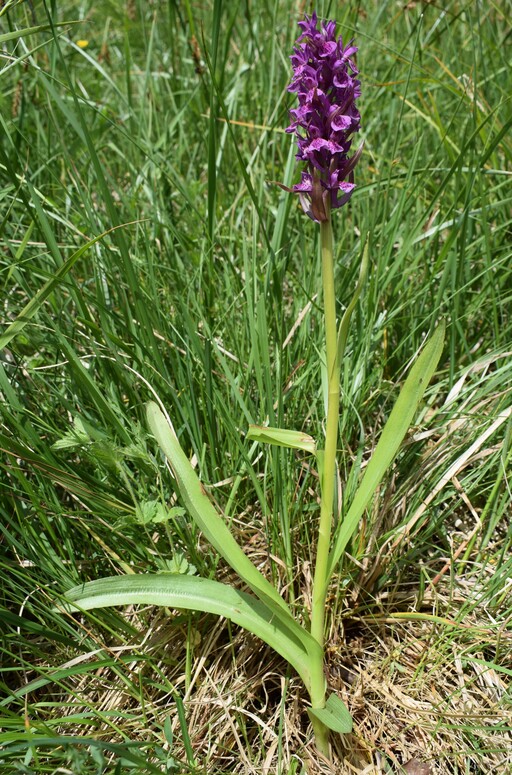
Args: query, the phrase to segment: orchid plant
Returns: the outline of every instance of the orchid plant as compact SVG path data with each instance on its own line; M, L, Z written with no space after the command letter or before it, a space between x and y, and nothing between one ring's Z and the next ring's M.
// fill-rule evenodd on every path
M369 261L368 242L362 251L359 279L351 301L338 324L335 293L332 212L348 202L354 190L354 169L361 156L362 144L350 156L353 138L360 128L360 115L355 103L361 92L354 58L357 48L336 35L336 21L318 23L316 13L299 22L301 32L291 57L294 74L288 91L297 92L298 106L291 110L292 122L287 131L295 134L298 147L297 159L305 164L300 183L287 190L298 194L304 211L320 226L325 330L326 412L324 439L316 439L300 431L253 425L246 438L306 452L314 457L320 476L320 512L309 628L302 623L300 612L293 611L279 593L242 550L217 508L213 505L182 447L163 406L152 401L147 406L147 423L168 462L184 507L212 546L231 567L247 590L213 580L180 574L140 574L98 579L66 592L66 610L71 611L132 604L148 604L213 613L225 617L258 636L286 660L301 678L310 700L309 713L318 750L328 758L330 732L347 733L352 729L352 718L339 696L328 692L324 672L326 597L342 556L378 486L397 453L440 358L444 339L443 327L439 325L413 365L353 497L341 519L335 511L340 389L340 373L351 317L365 282Z

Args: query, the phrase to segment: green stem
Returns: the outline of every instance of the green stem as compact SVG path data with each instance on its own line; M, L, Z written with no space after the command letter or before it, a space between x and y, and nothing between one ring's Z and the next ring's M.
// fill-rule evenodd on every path
M327 383L327 413L325 446L321 487L321 500L320 519L313 589L311 620L311 633L323 649L324 639L325 600L327 589L327 573L331 534L333 511L339 411L339 365L337 355L337 336L332 227L330 216L328 221L321 223L321 237L326 353Z
M311 682L310 695L312 708L321 708L325 707L326 701L326 682L324 672L324 657L322 648L318 659L315 658L310 666L310 678ZM330 759L329 730L319 719L311 715L312 724L316 747L326 758Z
M325 327L327 383L327 406L326 433L323 469L321 480L321 506L317 550L313 586L311 620L311 633L321 647L323 656L324 644L325 604L328 582L327 574L333 516L338 433L340 381L340 366L338 356L338 339L336 319L336 304L334 279L333 237L331 220L328 212L328 220L320 223ZM316 680L312 680L311 698L312 708L324 708L326 699L325 694L326 687L322 663L322 671L315 670ZM329 750L327 737L329 731L318 721L314 726L314 730L318 748L328 756Z

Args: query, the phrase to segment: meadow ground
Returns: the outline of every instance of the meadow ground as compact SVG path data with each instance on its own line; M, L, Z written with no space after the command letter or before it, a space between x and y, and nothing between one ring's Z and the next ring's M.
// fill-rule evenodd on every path
M318 15L337 19L340 31L359 45L363 155L357 170L355 195L334 220L339 313L348 305L356 282L363 239L369 234L371 270L356 310L343 366L339 461L342 510L355 490L411 363L437 321L447 322L446 348L412 428L340 564L328 598L327 678L354 715L354 733L334 739L335 761L328 765L315 753L300 680L273 651L222 618L149 607L67 614L57 608L66 590L86 580L125 573L170 572L233 580L175 499L173 481L147 429L143 405L156 394L168 408L184 448L247 553L301 616L307 616L318 511L318 472L306 454L256 445L244 438L250 422L300 429L322 439L321 289L317 226L305 217L295 199L270 182L297 182L293 142L285 130L291 105L289 56L306 3L293 0L138 0L5 2L0 3L0 280L1 284L0 377L0 773L100 775L168 773L385 773L482 775L512 772L511 484L512 342L511 185L510 4L496 0L318 2Z

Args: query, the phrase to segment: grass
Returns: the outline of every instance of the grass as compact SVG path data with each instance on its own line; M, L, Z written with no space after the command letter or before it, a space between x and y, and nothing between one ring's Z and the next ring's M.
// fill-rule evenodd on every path
M318 3L319 15L335 15L346 37L356 36L363 83L362 109L365 145L353 199L335 222L339 311L349 302L356 281L362 237L369 231L372 267L355 316L342 375L341 478L348 496L353 491L409 366L430 327L442 317L449 327L445 353L414 428L346 555L329 598L329 681L355 714L354 734L337 744L337 762L329 769L315 754L296 678L257 640L211 617L156 610L103 611L67 618L53 608L66 588L98 576L173 569L229 578L180 509L162 511L157 504L174 505L172 483L145 428L144 404L155 391L169 408L182 442L250 557L270 575L300 612L308 607L317 515L317 473L302 456L245 442L247 424L266 421L318 435L322 414L319 360L321 341L317 231L293 200L269 181L295 181L294 152L287 134L289 55L304 4L287 0L223 3L86 2L4 4L0 12L1 69L0 112L0 277L4 328L19 321L0 351L0 501L1 647L0 773L201 773L398 772L410 760L424 761L430 774L507 772L512 766L510 552L511 393L510 106L507 51L510 21L505 4L450 1L443 4L382 2Z

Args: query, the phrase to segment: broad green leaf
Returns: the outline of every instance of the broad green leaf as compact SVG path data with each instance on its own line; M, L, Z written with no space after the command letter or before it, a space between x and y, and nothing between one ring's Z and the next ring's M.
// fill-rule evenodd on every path
M70 590L66 595L65 609L70 612L122 605L143 604L156 605L189 610L201 611L223 616L256 635L289 662L300 676L309 690L310 684L309 666L310 657L300 640L291 635L289 630L261 600L220 582L187 575L168 575L136 574L138 575L109 577L86 583Z
M327 584L344 550L356 529L363 512L368 505L389 466L392 462L411 424L414 415L440 359L444 342L445 327L443 323L437 328L412 367L383 430L380 439L368 464L365 473L352 502L337 532L333 547L330 553L326 582Z
M183 502L189 513L210 543L229 564L257 596L280 620L282 625L299 640L310 653L315 653L320 647L308 632L296 622L285 602L274 588L252 563L235 540L224 521L211 502L166 418L156 403L150 402L147 406L147 416L150 429L168 460L177 483Z
M329 729L335 732L342 734L350 733L352 731L353 723L351 715L343 702L336 694L332 694L328 697L325 708L319 709L308 708L308 714L318 719Z
M247 439L293 449L299 449L310 453L315 454L316 450L316 444L314 439L309 435L305 433L297 431L256 425L249 425L249 429L246 435Z

